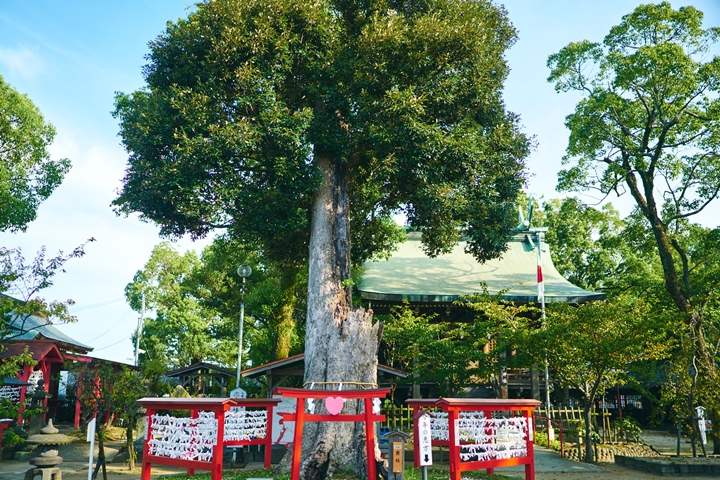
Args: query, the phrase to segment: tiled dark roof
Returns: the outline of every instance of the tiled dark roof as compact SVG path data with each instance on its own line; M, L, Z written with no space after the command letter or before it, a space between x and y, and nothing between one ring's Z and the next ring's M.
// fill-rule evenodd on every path
M304 352L284 359L278 360L262 365L244 370L240 373L244 377L254 377L265 374L268 371L280 367L304 362ZM402 378L406 378L407 374L400 370L380 364L378 364L377 369L379 371Z
M200 362L189 366L176 369L166 372L165 376L169 377L173 377L181 375L186 373L190 373L201 369L208 370L222 374L230 377L235 376L235 372L229 370L215 365L204 362Z
M24 316L12 313L8 317L10 318L6 326L14 332L10 335L11 340L17 341L30 340L38 340L42 339L53 340L62 344L69 349L79 351L80 353L92 351L93 347L85 345L66 335L56 328L46 320L36 316Z

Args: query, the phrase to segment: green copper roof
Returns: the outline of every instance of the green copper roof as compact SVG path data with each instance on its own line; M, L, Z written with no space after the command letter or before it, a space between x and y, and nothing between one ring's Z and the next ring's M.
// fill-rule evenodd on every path
M408 242L402 243L389 260L370 261L365 264L366 271L358 287L361 297L367 300L398 302L406 299L411 302L448 303L456 301L459 296L481 292L481 283L486 283L490 293L495 295L504 290L503 299L519 303L537 303L537 263L536 236L532 234L518 234L508 243L508 249L500 258L482 264L476 261L472 255L464 252L465 242L460 242L451 253L433 258L426 256L421 248L420 233L408 233ZM584 303L590 301L604 299L605 295L588 291L574 285L561 276L552 263L548 244L542 243L543 274L546 302Z

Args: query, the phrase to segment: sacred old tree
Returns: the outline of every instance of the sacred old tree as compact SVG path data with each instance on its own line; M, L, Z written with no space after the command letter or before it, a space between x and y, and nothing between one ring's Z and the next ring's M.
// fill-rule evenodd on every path
M516 38L505 11L487 1L427 0L417 2L375 1L215 0L200 4L188 17L169 24L165 32L152 42L144 75L148 86L138 92L117 95L115 112L129 159L122 190L114 203L120 213L136 212L159 225L164 236L203 236L219 227L275 255L301 255L309 263L307 308L305 381L316 388L354 388L375 384L379 326L372 323L372 312L352 306L350 272L351 234L377 235L375 245L387 247L384 225L391 214L403 211L410 225L423 232L426 251L432 255L449 250L461 235L468 239L468 248L480 261L502 254L514 220L511 206L523 183L524 160L531 144L519 130L517 116L505 110L500 91L509 70L502 56ZM364 471L364 433L362 425L323 423L307 430L303 442L302 478L324 478L340 467Z

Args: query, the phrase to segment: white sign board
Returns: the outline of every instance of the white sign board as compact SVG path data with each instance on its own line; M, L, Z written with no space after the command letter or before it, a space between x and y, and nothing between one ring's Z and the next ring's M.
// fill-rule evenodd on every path
M93 468L93 463L94 445L96 426L96 418L94 418L88 423L87 430L87 441L90 442L89 457L88 476L88 480L92 480Z
M273 396L273 398L282 398L282 401L274 408L272 421L273 423L272 430L273 438L272 440L273 444L289 445L293 442L295 422L291 422L285 423L279 413L295 413L298 399Z
M230 398L243 398L241 399L247 398L247 392L241 388L237 388L232 390L230 394Z
M424 414L418 420L418 446L420 454L420 466L428 466L433 464L432 455L431 421L430 415Z

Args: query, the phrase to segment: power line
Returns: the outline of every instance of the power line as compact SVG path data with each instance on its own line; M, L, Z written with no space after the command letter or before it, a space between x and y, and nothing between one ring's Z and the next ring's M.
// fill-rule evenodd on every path
M132 311L133 310L129 310L124 314L109 328L105 331L99 335L88 341L88 343L94 341L103 336L111 331L121 323Z
M126 299L123 297L117 298L101 302L69 309L69 313L75 313L81 311L95 308L122 301Z
M103 350L116 345L122 342L129 340L129 338L124 338L112 344L99 348L93 349L93 353L97 352L98 351Z

